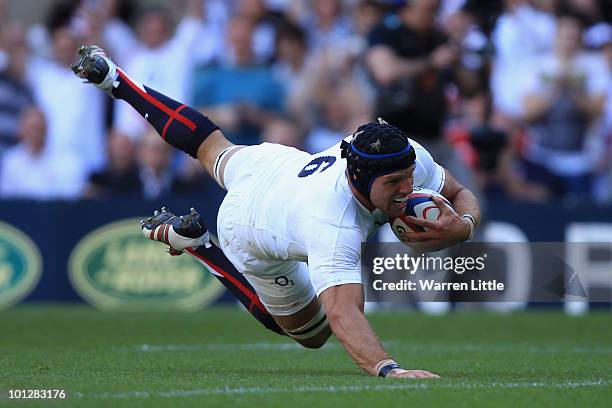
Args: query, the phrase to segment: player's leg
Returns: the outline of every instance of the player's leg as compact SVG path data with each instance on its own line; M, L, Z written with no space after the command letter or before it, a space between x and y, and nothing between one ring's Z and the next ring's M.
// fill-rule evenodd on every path
M331 333L324 310L316 297L311 283L308 269L305 263L286 260L275 260L262 253L261 248L274 248L283 253L283 239L270 231L253 227L249 219L249 208L253 198L258 192L256 182L266 175L263 170L275 165L274 157L281 156L282 146L264 144L257 146L251 146L233 150L225 158L221 157L217 162L222 170L218 182L228 188L228 192L220 207L217 222L219 243L224 253L231 262L244 276L255 290L266 309L287 334L305 347L314 348L321 347L329 337Z
M323 346L332 334L324 309L316 296L305 308L291 315L285 316L272 316L287 335L291 337L303 346L307 348L319 348Z
M79 60L71 67L76 75L87 80L113 97L127 102L146 120L153 126L164 140L176 148L198 159L212 177L214 174L214 164L216 159L223 150L233 146L224 136L217 126L208 118L198 111L133 80L112 62L101 48L94 46L82 46L79 51Z
M310 280L308 269L306 263L286 261L267 264L259 264L255 269L263 271L256 276L252 272L244 274L258 294L264 306L288 336L292 338L303 346L309 348L318 348L324 345L332 333L323 307L316 296Z
M201 113L154 90L131 79L108 58L102 49L94 46L83 46L79 51L79 60L71 67L76 75L87 80L113 97L126 101L146 120L153 126L164 140L175 147L198 159L205 169L223 186L221 179L226 161L242 146L236 146L227 140L217 126ZM247 308L264 326L280 334L284 333L262 306L253 289L244 278L232 265L217 247L204 245L208 243L208 233L200 220L195 222L196 228L192 231L188 231L192 222L201 218L194 210L189 216L179 218L168 212L162 211L147 220L143 220L143 230L148 238L167 243L171 248L171 253L178 254L183 250L189 248L189 253L205 262L212 258L226 267L216 276Z
M281 335L285 335L284 331L277 323L264 307L255 290L244 277L233 265L215 244L212 242L210 247L201 246L196 248L192 247L186 249L185 251L214 271L213 275L243 304L247 311L269 330Z
M210 236L199 214L193 208L189 215L178 217L163 207L151 217L141 221L143 232L147 238L167 244L170 248L169 252L173 255L180 255L184 251L195 257L200 262L206 265L213 274L245 307L248 311L253 316L268 329L282 335L286 334L267 311L252 286L227 258L217 246L210 242Z
M221 187L227 190L228 189L225 182L225 170L229 161L232 156L240 150L248 146L233 145L222 149L219 153L215 158L213 162L213 166L212 173L213 177ZM202 146L198 153L198 157L210 154ZM204 161L208 162L209 158L201 157L200 162Z
M214 271L214 276L240 300L251 314L267 328L279 334L286 334L304 346L310 348L320 348L332 334L323 308L314 293L306 264L300 262L257 260L248 254L238 240L233 239L234 236L245 237L233 224L232 220L224 219L225 227L220 229L219 241L224 245L224 252L210 242L208 232L199 214L193 208L189 215L178 217L163 208L149 218L141 221L143 232L147 238L168 244L172 254L179 254L186 251ZM247 270L256 272L243 274Z

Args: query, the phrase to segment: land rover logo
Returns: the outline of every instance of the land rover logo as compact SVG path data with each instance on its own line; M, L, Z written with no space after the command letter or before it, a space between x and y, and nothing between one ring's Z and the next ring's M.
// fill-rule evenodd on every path
M0 222L0 308L5 308L18 302L29 294L34 289L40 278L41 274L41 256L35 244L23 233L19 230L5 223Z
M215 300L223 292L223 286L212 276L207 267L188 254L173 257L168 255L163 245L145 239L140 232L138 219L129 219L106 225L93 231L82 239L72 252L69 262L69 276L74 287L83 298L95 306L108 310L155 311L164 310L192 310L200 308Z

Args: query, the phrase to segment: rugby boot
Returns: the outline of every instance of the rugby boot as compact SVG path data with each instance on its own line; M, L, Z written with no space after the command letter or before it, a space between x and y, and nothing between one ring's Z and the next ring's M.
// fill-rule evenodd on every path
M79 58L71 67L73 71L77 76L86 80L85 83L91 83L112 97L112 89L118 85L117 79L118 77L117 66L106 54L102 48L94 45L82 45L79 50Z
M162 242L170 247L169 251L171 255L180 255L186 248L197 248L204 245L207 249L211 247L210 239L210 235L199 213L192 207L188 215L178 216L169 211L166 207L162 207L160 210L156 210L153 216L140 221L143 233L147 238L156 241Z

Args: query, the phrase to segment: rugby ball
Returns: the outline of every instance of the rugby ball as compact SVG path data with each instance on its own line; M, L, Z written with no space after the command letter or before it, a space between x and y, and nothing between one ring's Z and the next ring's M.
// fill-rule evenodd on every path
M389 222L395 235L401 240L400 235L407 231L423 232L428 229L408 221L407 216L412 216L418 218L434 221L439 218L441 211L437 204L432 200L432 196L436 196L442 198L447 206L452 207L451 203L438 192L428 189L415 187L413 192L407 197L404 215L396 218L390 218Z

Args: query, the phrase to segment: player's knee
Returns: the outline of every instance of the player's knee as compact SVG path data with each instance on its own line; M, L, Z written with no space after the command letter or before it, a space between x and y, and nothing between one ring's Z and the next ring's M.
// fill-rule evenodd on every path
M316 349L320 348L325 345L332 333L331 329L330 329L329 325L326 325L321 332L312 338L306 339L297 340L303 347L311 349Z
M204 140L198 146L196 155L198 160L202 163L207 170L212 169L220 154L227 148L234 146L234 144L227 140L220 130L215 130Z
M309 348L320 348L327 340L331 334L331 331L328 320L323 308L319 308L318 312L303 326L293 329L285 329L285 333L303 346Z

